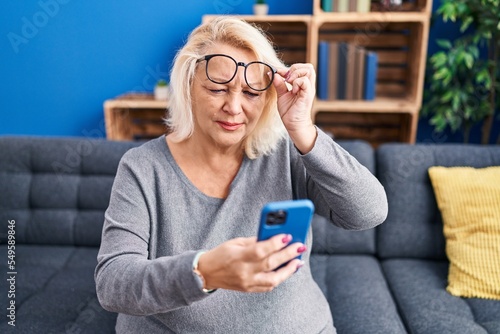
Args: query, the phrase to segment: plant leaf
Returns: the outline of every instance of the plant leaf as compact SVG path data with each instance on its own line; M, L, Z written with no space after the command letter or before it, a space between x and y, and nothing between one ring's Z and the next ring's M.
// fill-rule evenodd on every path
M472 68L474 64L474 58L471 54L467 53L465 53L464 57L465 63L468 69L472 69Z
M452 44L449 40L443 39L439 39L435 41L438 45L439 46L444 49L450 49L452 48Z

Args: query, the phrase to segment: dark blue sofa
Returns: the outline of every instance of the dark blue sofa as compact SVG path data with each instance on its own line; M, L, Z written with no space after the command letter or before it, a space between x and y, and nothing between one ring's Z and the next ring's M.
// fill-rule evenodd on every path
M490 147L455 145L416 145L386 144L375 151L367 144L358 140L340 143L378 177L386 188L389 202L389 215L385 223L375 229L357 232L345 231L330 225L322 217L315 217L313 224L314 241L311 259L313 275L329 301L338 333L500 333L500 302L496 301L453 297L445 291L448 265L445 253L441 220L426 169L434 165L454 166L459 165L482 167L500 164L500 146ZM0 309L4 310L0 320L0 333L113 333L116 315L102 309L97 301L93 276L104 214L107 205L114 176L120 157L130 148L140 144L136 142L113 142L97 139L75 138L0 137L0 269L4 278L0 282ZM15 267L8 268L9 225L15 225ZM15 327L9 325L9 302L16 302ZM7 280L14 275L15 286ZM8 293L14 291L14 297Z

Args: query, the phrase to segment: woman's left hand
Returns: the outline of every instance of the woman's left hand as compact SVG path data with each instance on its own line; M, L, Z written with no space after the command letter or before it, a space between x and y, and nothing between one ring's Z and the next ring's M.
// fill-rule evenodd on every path
M278 110L282 120L292 140L301 153L308 153L314 145L317 133L311 118L311 112L316 90L315 89L316 76L314 68L311 64L299 64L292 65L289 69L279 69L274 78L273 84L276 89L278 97ZM290 89L286 86L289 84Z

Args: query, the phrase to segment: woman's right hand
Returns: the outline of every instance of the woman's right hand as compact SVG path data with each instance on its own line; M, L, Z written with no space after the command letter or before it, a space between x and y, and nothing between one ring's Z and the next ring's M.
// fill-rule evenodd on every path
M205 288L210 289L220 288L248 292L269 292L297 271L304 263L300 260L295 258L306 250L306 246L301 243L288 244L291 240L291 235L279 234L267 240L258 242L256 237L232 239L202 254L198 263L198 269L205 280ZM275 271L274 269L288 261L290 261L287 265Z

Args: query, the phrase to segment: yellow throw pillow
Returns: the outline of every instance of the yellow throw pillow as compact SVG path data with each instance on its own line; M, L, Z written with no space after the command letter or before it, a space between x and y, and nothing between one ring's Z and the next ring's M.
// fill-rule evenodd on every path
M447 291L455 296L484 298L500 300L500 166L478 169L467 167L429 167L429 174L444 223L444 234L446 241L446 252L450 262Z

